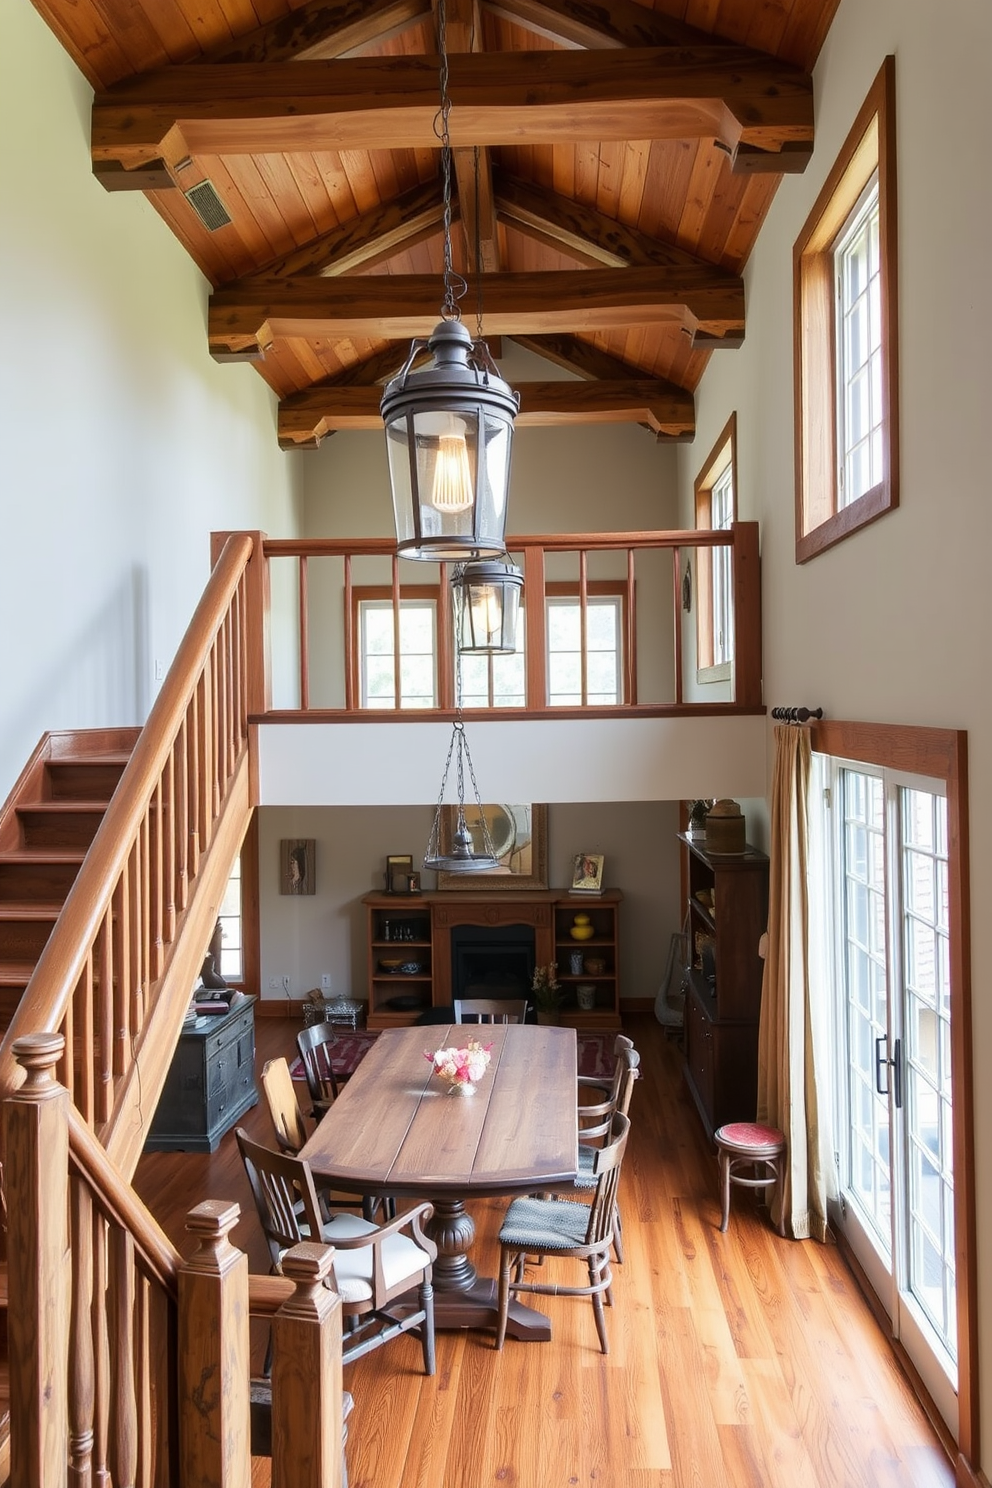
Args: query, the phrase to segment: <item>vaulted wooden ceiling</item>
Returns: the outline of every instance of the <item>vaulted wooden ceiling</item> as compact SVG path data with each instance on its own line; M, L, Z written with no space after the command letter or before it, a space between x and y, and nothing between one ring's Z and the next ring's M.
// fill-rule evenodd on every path
M710 354L730 355L747 333L743 269L782 173L804 170L815 142L811 70L838 4L830 0L445 0L453 169L453 261L468 283L462 317L474 332L480 307L489 344L508 336L585 379L519 384L522 423L637 420L667 440L693 437L693 393ZM165 0L35 0L39 10L96 90L92 124L92 168L108 190L143 190L211 282L209 349L218 360L251 360L280 399L279 439L286 448L313 447L334 428L378 427L379 385L404 361L411 336L427 336L439 317L443 252L437 0Z

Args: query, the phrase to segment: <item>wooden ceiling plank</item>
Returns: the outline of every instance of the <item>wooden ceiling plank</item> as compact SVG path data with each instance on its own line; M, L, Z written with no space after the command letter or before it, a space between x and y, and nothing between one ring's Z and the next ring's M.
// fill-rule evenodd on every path
M692 271L657 268L576 270L525 275L505 274L487 276L485 314L491 334L539 333L544 331L605 329L637 322L685 326L691 334L715 338L716 344L738 342L744 331L744 287L713 281L710 271L693 276ZM295 279L264 286L240 285L216 291L211 297L208 317L210 350L235 351L256 344L264 347L280 336L314 337L359 334L404 340L429 335L438 316L438 282L431 276L381 276Z
M310 242L272 261L253 278L280 278L324 273L340 275L375 266L401 249L437 231L441 223L443 207L439 183L435 181L417 187L315 238Z
M692 47L719 43L719 37L691 26L671 16L628 0L612 0L609 5L592 5L583 0L485 0L486 8L495 14L520 24L562 44L585 49L636 47Z
M213 47L202 60L207 63L265 63L336 58L405 29L430 12L430 0L340 0L336 3L313 0L311 4L305 5L234 40Z
M655 432L681 438L695 432L694 403L692 395L661 380L639 378L604 382L573 382L555 381L514 383L520 399L517 427L629 422L644 423ZM280 404L278 419L278 441L283 448L312 447L328 432L340 429L381 430L380 404L383 390L377 385L346 385L336 382L291 395Z
M722 282L730 282L725 271L705 262L677 245L661 242L581 204L574 199L534 188L529 183L503 173L495 175L497 208L502 218L515 226L539 229L546 238L556 240L570 251L581 252L589 258L597 257L602 264L617 266L653 266L712 272Z
M450 58L451 138L455 147L524 141L548 144L579 139L602 141L686 137L716 138L732 153L742 144L767 152L794 145L796 158L813 147L812 83L809 76L742 48L711 47L691 52L654 49L583 53L458 54ZM289 70L280 64L173 67L130 80L94 98L92 126L92 160L117 160L127 168L159 156L173 162L189 153L266 153L286 150L408 148L434 143L436 58L399 58L297 63Z

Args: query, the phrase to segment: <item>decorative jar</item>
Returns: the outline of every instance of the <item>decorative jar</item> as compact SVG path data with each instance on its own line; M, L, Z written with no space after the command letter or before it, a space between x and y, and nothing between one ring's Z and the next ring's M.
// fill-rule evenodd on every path
M575 915L572 925L569 931L570 937L577 941L587 940L593 937L595 929L586 913L580 913Z

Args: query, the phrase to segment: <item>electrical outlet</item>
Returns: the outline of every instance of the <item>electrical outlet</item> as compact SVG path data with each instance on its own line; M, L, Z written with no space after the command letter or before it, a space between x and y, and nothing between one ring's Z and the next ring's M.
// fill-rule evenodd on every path
M282 987L288 997L290 991L290 978L287 974L282 977L281 983Z
M275 976L270 976L268 980L268 988L271 990L277 990L281 988L282 984L281 979Z
M321 975L320 982L322 990L331 990L331 973L322 973Z

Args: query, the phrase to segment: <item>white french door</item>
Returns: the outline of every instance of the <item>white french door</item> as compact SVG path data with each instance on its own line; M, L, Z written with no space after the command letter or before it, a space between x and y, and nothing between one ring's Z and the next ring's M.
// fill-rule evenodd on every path
M822 889L831 900L835 1077L834 1149L839 1185L834 1221L843 1230L889 1314L893 1328L952 1431L957 1430L957 1353L954 1245L953 1102L951 1072L947 817L943 782L908 777L858 764L819 758L825 827Z

